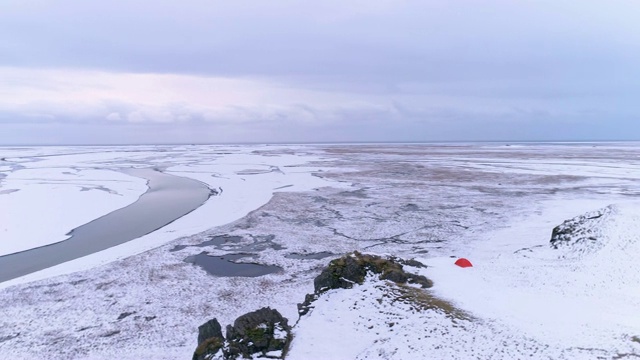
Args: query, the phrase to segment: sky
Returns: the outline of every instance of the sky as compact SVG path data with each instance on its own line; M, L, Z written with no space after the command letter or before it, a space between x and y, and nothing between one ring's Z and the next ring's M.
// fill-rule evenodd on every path
M640 140L640 2L636 0L537 0L418 0L325 0L317 2L286 0L255 1L176 0L0 0L0 145L39 144L113 144L279 142Z

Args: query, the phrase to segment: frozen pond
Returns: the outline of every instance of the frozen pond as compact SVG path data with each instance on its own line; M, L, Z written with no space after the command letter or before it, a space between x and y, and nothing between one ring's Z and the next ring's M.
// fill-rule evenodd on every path
M235 261L247 257L255 257L251 254L230 254L221 256L209 255L206 251L189 257L184 261L197 265L201 267L210 274L216 276L230 277L234 276L239 277L256 277L283 271L281 267L270 265L264 265L252 263L240 263Z
M69 239L56 243L0 257L0 282L8 280L72 260L130 241L159 229L198 208L210 197L210 190L206 185L196 180L167 174L151 169L127 169L122 172L147 179L149 188L137 201L130 205L112 212L77 228L71 231Z

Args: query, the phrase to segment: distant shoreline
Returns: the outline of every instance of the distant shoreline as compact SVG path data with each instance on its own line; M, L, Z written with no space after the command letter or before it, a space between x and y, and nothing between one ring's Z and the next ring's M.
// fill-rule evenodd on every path
M105 147L128 146L274 146L297 145L320 145L324 146L331 145L435 145L468 145L481 144L485 145L490 144L503 145L507 144L516 145L524 144L529 145L551 145L555 144L559 145L598 144L640 143L640 139L635 140L472 140L466 141L462 140L448 141L347 141L325 142L247 142L193 143L127 143L117 144L113 143L105 144L75 144L71 143L67 144L0 144L0 148L44 147L65 147L69 146L78 147Z

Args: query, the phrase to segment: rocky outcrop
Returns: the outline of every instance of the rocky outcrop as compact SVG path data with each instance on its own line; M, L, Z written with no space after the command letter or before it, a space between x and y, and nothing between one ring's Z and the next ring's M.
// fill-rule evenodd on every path
M256 354L260 357L281 359L291 339L290 330L287 319L282 316L278 311L267 307L241 316L235 320L234 325L227 326L227 339L228 347L225 352L228 359L235 359L239 357L245 358Z
M223 358L222 349L225 343L225 340L221 330L221 326L216 318L210 320L198 328L199 332L198 339L198 346L193 356L193 360L203 360L207 359Z
M247 358L260 358L283 359L292 340L291 329L287 320L276 310L267 307L248 313L237 318L232 326L228 325L226 331L226 339L222 334L220 325L216 319L211 320L199 327L198 345L192 360L225 360ZM410 283L419 285L423 288L432 287L432 282L424 276L411 273L404 270L404 266L415 267L426 267L421 263L415 260L404 260L393 257L386 258L379 256L353 252L332 261L314 280L314 293L306 295L304 302L297 307L301 316L307 314L313 307L312 303L323 293L332 289L348 289L357 284L362 284L367 276L371 274L378 275L379 280L385 280L400 284ZM418 288L410 288L418 292Z
M323 270L321 274L314 279L314 288L316 292L325 291L331 289L335 289L342 288L347 289L352 287L356 283L362 283L367 273L367 269L356 257L346 256L331 261L328 267Z
M553 249L565 249L578 254L595 251L604 245L601 238L600 233L601 226L607 219L614 209L610 206L605 208L582 215L565 221L553 229L550 244Z
M368 273L380 274L379 278L382 280L389 280L398 283L414 283L422 285L424 289L432 286L431 282L423 276L410 273L404 271L402 263L409 266L420 267L424 265L415 260L405 261L393 257L389 258L384 258L376 255L362 254L356 251L334 260L332 260L329 264L314 281L314 287L316 292L322 292L331 289L345 288L346 289L351 288L355 283L361 284Z
M236 319L233 326L227 325L226 338L222 335L221 326L215 318L199 327L198 345L192 360L207 360L222 359L227 360L258 357L263 358L282 359L291 340L291 329L287 320L277 310L266 307L243 315Z
M298 304L299 315L305 315L312 307L312 302L316 300L320 294L331 289L349 289L355 284L362 284L368 273L379 274L379 279L392 281L396 283L402 284L406 283L417 284L424 288L428 288L432 286L432 282L424 276L406 272L403 268L403 263L408 266L419 267L425 266L416 260L405 261L394 257L386 258L374 255L362 254L357 251L331 261L327 267L323 270L319 276L314 279L314 294L310 294L306 295L305 300L302 304Z
M206 340L213 337L224 338L221 330L221 326L215 318L200 326L199 329L198 343L201 343Z

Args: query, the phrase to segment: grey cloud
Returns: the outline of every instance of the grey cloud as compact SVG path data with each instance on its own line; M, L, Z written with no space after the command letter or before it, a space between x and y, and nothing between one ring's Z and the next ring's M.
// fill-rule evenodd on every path
M187 104L167 104L153 110L124 102L107 101L81 109L60 108L54 104L44 104L1 115L0 122L25 136L38 133L34 124L55 123L67 143L75 139L69 123L87 124L77 128L77 138L103 135L107 143L135 137L148 142L174 138L180 141L207 141L438 140L455 140L628 138L639 131L640 97L640 26L635 15L640 9L636 0L568 2L491 0L487 1L326 1L313 3L296 1L153 1L138 0L90 1L52 0L48 1L6 1L0 4L0 66L43 68L98 69L116 72L195 74L201 76L264 79L287 88L341 93L367 99L368 105L327 106L289 103L234 105L215 112L194 109ZM24 83L14 77L5 81L35 87L48 84ZM136 134L121 137L118 132Z
M97 2L58 1L27 3L12 2L0 10L0 26L4 56L0 62L11 65L93 67L134 71L267 76L345 76L350 78L386 81L479 79L546 76L584 75L592 71L617 73L620 65L629 65L639 60L639 55L626 42L639 40L633 18L626 13L637 6L629 0L599 10L596 1L585 1L574 6L552 7L541 2L515 5L509 1L459 1L444 5L429 1L406 1L371 14L345 9L347 2L328 1L329 6L293 1L253 2L192 1L182 2L115 1Z
M389 107L345 108L325 109L302 105L266 111L260 107L238 107L230 109L223 114L186 113L184 109L165 109L170 117L187 116L183 121L158 121L149 117L141 120L129 119L138 109L128 113L115 111L86 118L76 119L61 115L55 115L56 121L47 121L29 116L0 113L0 121L4 130L0 135L0 143L8 144L31 143L60 143L71 144L106 143L115 144L138 143L282 142L365 141L446 141L452 139L466 141L482 141L591 140L634 139L633 132L627 131L637 127L634 117L610 113L550 112L543 109L514 109L498 112L473 112L448 108L412 108L398 104ZM300 121L302 112L307 113L307 121ZM117 113L117 119L106 118Z

